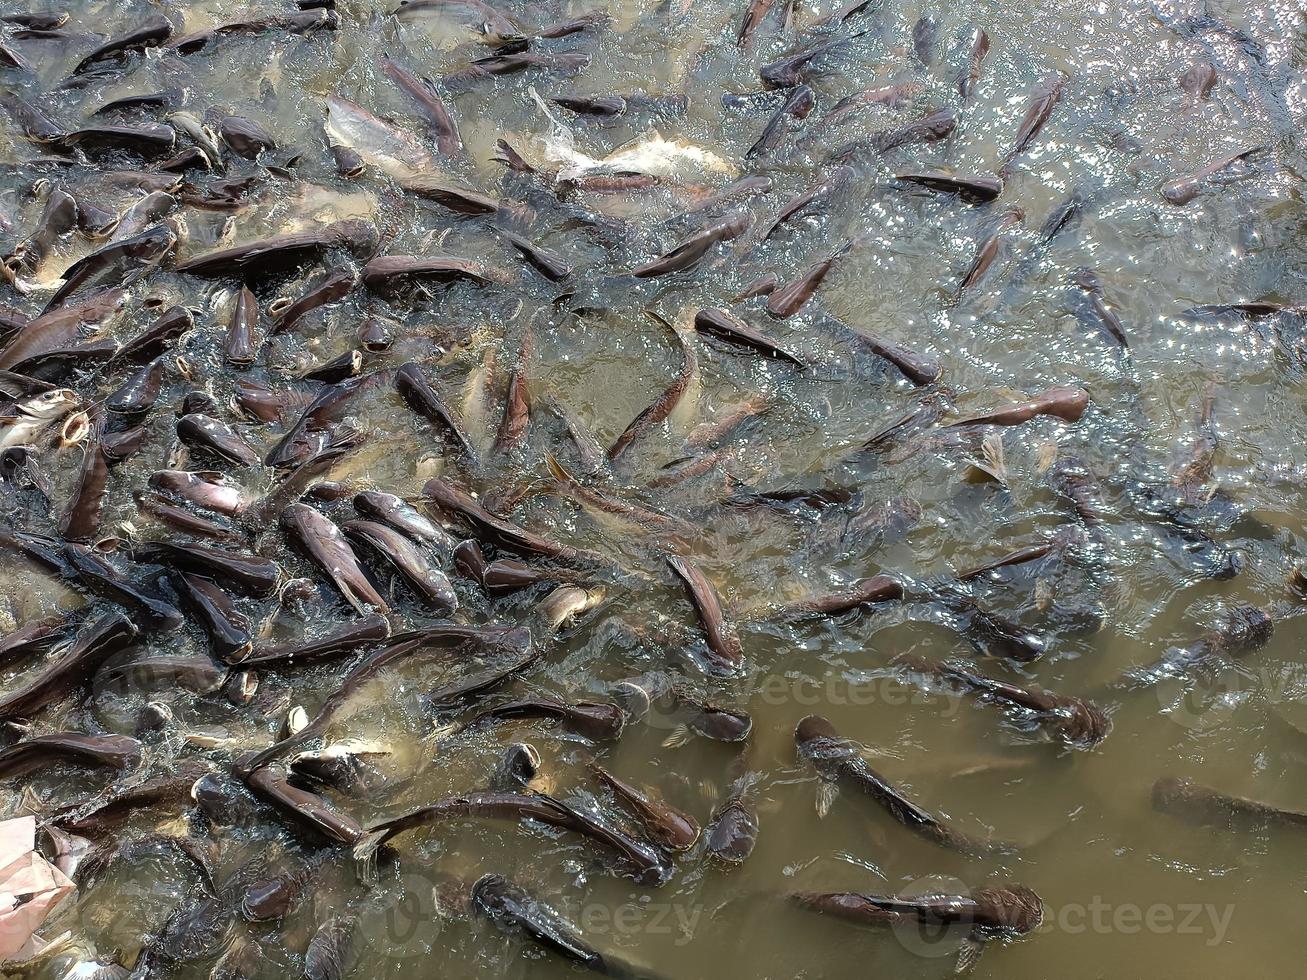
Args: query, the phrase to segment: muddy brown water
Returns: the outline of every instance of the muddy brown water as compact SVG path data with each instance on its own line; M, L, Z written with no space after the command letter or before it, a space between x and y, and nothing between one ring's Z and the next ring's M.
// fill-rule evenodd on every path
M363 824L485 784L505 745L529 740L544 756L541 786L569 799L610 804L585 770L594 758L705 821L741 770L752 777L758 848L740 868L712 862L700 846L675 860L670 881L658 889L626 880L576 837L527 825L465 821L403 835L371 884L361 883L347 849L325 847L267 810L253 827L207 831L185 809L133 817L119 833L191 833L215 845L219 877L260 853L308 856L321 866L295 908L280 923L236 924L266 954L265 975L297 975L314 928L333 914L359 917L348 975L557 977L572 970L460 912L445 881L503 872L566 915L600 948L660 976L933 978L953 973L958 935L869 928L824 919L785 904L786 891L963 892L1014 880L1035 889L1047 905L1037 934L983 954L974 976L1016 978L1296 976L1302 899L1301 832L1200 826L1152 810L1152 782L1167 774L1193 778L1227 792L1307 810L1307 674L1302 669L1298 600L1285 586L1304 559L1303 316L1181 315L1192 306L1304 300L1303 9L1285 1L1238 4L880 3L820 34L829 5L776 6L744 50L735 41L745 4L718 0L612 4L608 24L536 46L591 55L577 74L541 69L444 85L467 158L437 161L449 181L526 205L519 215L462 217L404 192L374 168L355 180L337 175L323 132L327 95L339 94L415 133L434 152L416 107L377 68L386 52L418 74L438 80L488 52L474 14L449 8L396 17L390 3L339 0L337 30L228 36L187 57L154 49L73 88L60 86L87 51L157 11L188 33L250 14L232 3L69 3L61 34L7 41L34 66L3 85L37 102L62 126L115 97L180 89L176 109L237 112L263 124L278 144L260 162L230 160L230 174L262 176L236 211L181 207L179 256L349 217L365 217L382 229L383 252L443 252L481 260L495 278L389 304L362 293L310 316L274 339L242 376L221 361L234 280L197 280L167 266L132 286L127 316L111 329L118 340L143 327L150 297L196 310L196 326L178 342L189 385L172 369L141 456L114 469L102 525L104 534L152 540L175 533L137 511L132 497L172 452L173 405L193 386L215 395L230 420L262 451L285 429L227 410L238 376L282 381L349 349L366 311L391 315L400 325L394 347L364 370L421 360L461 411L484 464L470 469L388 386L380 384L351 409L365 444L328 475L355 486L414 496L436 473L483 493L546 477L547 450L576 465L560 429L537 402L528 436L518 452L492 451L507 372L530 323L535 343L527 371L533 397L552 393L607 445L665 388L681 365L667 329L705 306L727 307L785 343L814 367L739 354L691 335L698 371L671 420L637 443L601 487L687 521L676 533L648 529L545 493L518 503L514 520L611 557L638 574L604 582L605 600L556 637L543 639L541 663L507 691L603 700L614 680L677 663L677 649L635 645L620 625L696 619L661 556L672 551L695 559L739 622L747 670L731 680L686 672L705 697L750 712L755 721L743 750L675 733L676 719L654 712L615 743L594 745L543 723L511 723L437 744L420 698L460 664L438 660L383 675L329 740L358 739L386 752L386 786L361 797L332 796ZM149 764L165 772L179 757L226 764L269 744L291 704L314 710L340 678L338 664L263 676L254 708L169 687L93 689L84 707L69 703L37 719L36 730L92 725L129 734L145 701L164 701L207 744L152 747ZM1005 482L976 478L977 448L921 440L913 451L846 458L926 393L849 339L840 323L937 356L957 419L1021 400L1054 385L1082 385L1092 403L1079 423L1039 419L1001 431ZM1066 500L1051 490L1051 465L1081 459L1101 486L1099 545L1068 560L1024 565L972 586L984 607L1043 637L1047 648L1024 666L984 657L963 637L930 589L954 574L1077 523ZM126 964L193 887L193 871L170 858L142 857L83 891L45 929L74 945L33 970L55 979L115 950ZM968 858L908 833L846 790L817 817L813 772L794 759L794 725L810 712L870 747L872 764L963 830L1017 845L1012 855ZM1022 732L995 707L905 684L889 661L901 653L971 660L1005 679L1095 698L1112 713L1113 732L1093 751L1069 751ZM508 172L492 156L500 137L539 160L556 123L591 157L658 135L713 156L678 161L657 187L614 194L569 190ZM1151 689L1104 691L1125 668L1151 662L1249 602L1273 613L1273 641L1238 663ZM95 188L101 171L141 165L124 159L54 165L7 117L0 118L0 235L8 253L42 207L32 186L42 179ZM1197 438L1196 419L1209 392L1219 442L1203 494L1231 500L1238 520L1203 525L1214 543L1199 546L1139 504L1166 485ZM1001 198L989 205L910 188L894 174L937 167L991 174L1000 167L1039 81L1053 70L1067 81L1048 122L1011 166ZM801 214L760 245L756 235L788 199L832 173L835 148L951 106L959 123L948 139L861 154L827 206ZM746 159L782 95L763 91L757 68L821 36L848 39L813 65L814 108L777 151ZM790 625L757 617L778 602L835 590L879 571L908 583L909 601ZM756 227L692 271L643 280L623 275L729 209L745 210ZM648 488L687 454L684 436L759 396L767 406L706 475L665 489ZM738 292L769 271L784 281L854 241L800 315L781 321ZM0 569L3 611L17 625L85 601L16 559ZM244 601L253 619L279 640L317 635L351 611L325 586L282 610ZM638 106L608 120L552 107L552 123L531 94L689 96L685 112ZM735 485L847 489L853 499L821 509L722 507ZM51 769L8 787L13 813L28 789L41 812L96 792L105 776ZM471 582L457 581L463 622L532 623L540 591L489 601ZM28 298L8 293L0 302L31 313L89 247L79 235L63 240L33 276ZM1087 316L1073 276L1092 268L1131 345L1124 353ZM818 123L841 97L884 83L916 82L920 90L894 107L872 105L821 128ZM989 272L959 299L957 286L1005 206L1021 207L1025 220L1007 233ZM552 283L518 261L496 224L549 246L576 270ZM1168 203L1160 188L1222 156L1260 146L1183 206ZM504 4L502 10L528 30L590 9L583 3ZM992 45L969 99L956 90L970 27L983 27ZM920 505L920 521L887 531L848 519L890 500ZM739 175L766 174L771 192L685 215ZM56 515L75 475L75 448L44 455ZM1207 98L1192 99L1176 80L1199 60L1211 61L1217 78ZM395 629L431 623L402 586L393 588ZM148 639L147 653L205 650L191 629ZM257 289L262 305L294 294L315 270L270 280ZM288 575L317 576L271 533L259 539ZM1040 227L1073 194L1081 201L1075 220L1046 241ZM91 370L73 380L88 398L111 391L116 378ZM5 520L42 532L49 520L11 499ZM258 466L230 478L261 494L273 475ZM934 18L937 41L914 53L920 18ZM177 966L176 976L206 976L213 957ZM94 191L101 206L121 210L133 195ZM1210 575L1212 556L1238 562L1232 579ZM32 664L8 665L2 683L15 686Z

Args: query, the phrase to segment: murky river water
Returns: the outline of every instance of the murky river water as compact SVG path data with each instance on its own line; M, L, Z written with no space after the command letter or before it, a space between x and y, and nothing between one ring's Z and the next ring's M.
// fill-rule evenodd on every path
M1171 775L1292 810L1307 809L1307 696L1292 570L1307 558L1302 515L1307 420L1302 183L1307 23L1297 4L872 3L830 21L831 5L772 6L742 45L743 0L611 4L608 19L553 39L532 35L593 8L581 1L497 6L549 63L498 75L465 71L503 26L479 5L339 1L333 22L233 32L192 48L155 45L66 79L93 48L162 13L180 35L291 11L276 4L69 2L62 27L0 37L28 68L6 68L3 84L68 132L114 98L169 93L119 120L248 117L276 139L254 162L217 145L225 174L190 169L174 210L177 252L136 281L105 335L124 342L174 303L193 309L195 325L165 346L164 387L139 454L111 470L97 537L123 539L112 560L137 575L128 552L181 534L136 506L155 470L213 465L175 445L176 406L198 390L263 456L322 385L296 378L352 348L366 316L390 317L393 347L363 353L366 382L343 416L362 441L322 478L417 499L433 475L481 494L516 523L616 562L585 577L603 600L552 635L539 621L546 584L493 599L451 569L462 623L530 624L541 659L483 703L511 694L608 701L613 682L653 669L680 672L699 697L752 714L747 746L681 735L682 715L654 710L607 743L528 719L441 737L431 731L473 712L433 715L422 695L468 670L459 657L417 657L376 678L326 736L366 742L384 778L363 792L324 792L362 825L486 785L508 744L527 740L543 756L538 788L618 814L587 762L655 789L703 823L739 784L760 824L756 850L737 868L690 849L661 888L635 884L579 837L513 821L458 820L396 837L364 884L351 854L265 806L249 821L217 827L184 802L131 814L108 837L160 832L200 842L220 882L262 852L276 867L309 867L302 892L277 922L236 921L207 953L152 970L205 977L221 950L252 939L263 957L253 975L300 975L311 936L331 916L357 916L347 976L560 976L573 970L466 914L455 881L501 872L568 917L595 946L661 977L951 976L965 932L865 927L813 914L784 899L791 891L957 895L1016 881L1043 897L1045 921L1033 935L985 951L977 978L1291 976L1300 972L1301 827L1194 824L1153 808L1153 783ZM489 280L392 295L359 287L268 339L248 371L223 363L238 278L190 276L175 266L218 248L358 217L377 225L380 254L470 257ZM35 717L32 730L136 731L146 701L170 706L172 734L146 746L146 772L199 760L220 769L275 742L292 705L316 713L351 661L264 672L250 704L157 679L105 684ZM43 929L72 932L72 948L31 968L43 978L113 954L125 965L197 887L194 863L151 850L113 864ZM0 241L7 256L32 233L53 184L112 215L155 188L125 177L195 144L184 132L168 152L55 153L0 114ZM968 834L1012 843L1011 851L970 858L921 839L848 787L819 818L817 777L795 753L794 725L814 712L869 748L867 760L920 804ZM902 654L967 661L1002 680L1094 700L1111 715L1111 734L1089 751L1040 740L997 705L921 683L892 662ZM318 585L283 601L238 598L265 643L317 636L353 615L315 568L286 546L272 516L244 544ZM1241 603L1268 611L1276 631L1265 647L1145 685L1114 681L1213 630ZM1028 664L982 654L974 613L944 599L961 571L1079 528L1071 547L961 586L980 608L1039 638L1044 652ZM714 585L743 645L743 669L713 677L684 664L685 645L702 646L697 616L665 555L688 556ZM39 456L51 500L7 490L8 526L54 534L83 454L45 441ZM16 558L0 569L5 613L18 627L88 601L38 566ZM550 399L607 447L681 374L686 383L674 411L593 478ZM104 772L54 767L8 783L10 810L47 815L110 784ZM34 317L71 263L104 243L72 231L6 290L0 305ZM830 617L778 620L778 604L835 591L880 572L904 583L905 599ZM464 421L477 463L395 394L392 371L416 360ZM758 68L816 43L839 40L800 70L814 105L782 120L775 147L748 153L792 89L763 87ZM942 428L1061 386L1083 387L1090 403L1078 422L1043 415L1015 427ZM753 225L685 271L645 279L627 273L732 212ZM382 68L382 56L435 82L461 133L463 155L439 153L429 119ZM396 154L434 162L441 181L500 199L497 214L459 214L406 186ZM807 364L743 352L689 329L696 310L728 308ZM785 284L834 254L828 276L794 317L769 315L767 295L737 298L768 272ZM671 517L650 527L551 488L547 452L590 486ZM248 273L264 315L323 271L365 262L334 252L287 274ZM895 177L936 169L1006 177L998 200L976 202ZM256 422L230 405L243 380L302 393L281 422ZM658 176L651 186L597 189L580 171L624 145L643 149L625 169ZM529 429L512 449L496 449L510 376L518 365L532 404ZM859 332L938 360L939 380L918 385L869 349ZM82 359L60 380L88 402L117 389L127 372ZM1005 167L1023 117L1052 72L1064 80L1047 122ZM331 96L347 137L360 139L362 173L342 177L324 131ZM202 632L152 631L130 657L204 653ZM943 406L937 421L867 453L858 447L922 404ZM383 574L394 632L439 621ZM505 232L550 250L571 272L553 280L522 261ZM1161 193L1170 182L1253 147L1176 204ZM956 124L932 140L883 138L942 108ZM1057 490L1078 464L1101 498L1090 516ZM620 115L577 113L541 98L624 96ZM227 473L253 498L276 482L259 464ZM967 97L958 93L978 27L990 43ZM787 202L824 180L830 187L763 238ZM898 92L828 116L846 95L897 84ZM31 657L5 665L5 688L17 689L38 667ZM523 174L495 160L501 138L538 170ZM228 206L204 199L218 179L245 180ZM710 196L748 175L771 183L715 202ZM314 505L340 523L353 517L348 498ZM1210 89L1179 80L1204 62L1215 70ZM700 428L745 408L745 421L716 435ZM958 289L989 242L993 262ZM711 453L695 476L674 468ZM580 71L556 56L589 55Z

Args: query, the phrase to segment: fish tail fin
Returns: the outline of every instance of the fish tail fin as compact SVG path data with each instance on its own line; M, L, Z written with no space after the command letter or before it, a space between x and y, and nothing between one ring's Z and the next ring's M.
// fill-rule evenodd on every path
M545 451L545 457L546 463L552 477L559 482L568 485L578 485L578 480L568 472L551 452Z
M353 856L358 865L359 878L366 882L374 882L376 878L376 852L386 838L385 828L365 832L355 843L353 847Z
M661 743L663 747L671 748L675 748L683 746L690 740L691 735L689 727L685 724L679 724L675 726Z

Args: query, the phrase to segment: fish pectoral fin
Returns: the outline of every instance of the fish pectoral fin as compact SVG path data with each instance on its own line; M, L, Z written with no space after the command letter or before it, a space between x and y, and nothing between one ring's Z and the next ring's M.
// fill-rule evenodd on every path
M839 792L838 785L832 780L825 778L819 778L817 788L815 805L818 818L826 818Z
M955 975L962 976L970 973L976 966L984 950L984 943L979 940L968 937L961 945L954 971Z
M684 724L679 724L675 726L661 743L663 747L672 748L680 747L686 744L691 738L691 732L688 725Z

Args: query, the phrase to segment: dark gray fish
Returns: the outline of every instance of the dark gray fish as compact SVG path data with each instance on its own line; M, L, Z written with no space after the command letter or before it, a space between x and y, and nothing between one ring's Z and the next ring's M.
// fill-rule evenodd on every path
M1107 305L1101 285L1095 273L1089 269L1081 269L1075 274L1074 285L1081 294L1076 305L1076 311L1082 321L1092 324L1115 345L1124 351L1130 348L1122 323L1114 311Z
M178 264L175 270L199 276L216 277L243 275L248 280L259 281L279 274L338 249L345 250L361 258L370 255L376 248L377 230L371 223L359 220L345 220L306 231L285 234L201 254Z
M732 672L739 669L743 662L743 650L735 628L725 616L716 590L697 566L681 556L669 556L667 560L672 569L682 580L696 610L705 635L710 653L710 664L715 671Z
M745 232L752 223L752 216L744 213L732 213L720 221L707 226L688 237L663 255L631 270L631 275L642 278L659 276L691 270L696 267L714 244L733 240Z
M662 847L678 852L687 850L695 844L701 835L701 826L690 815L672 806L648 788L642 790L620 779L596 763L591 763L589 767L599 780L613 792L616 799L636 815L649 837Z
M1223 156L1190 174L1179 177L1165 185L1160 192L1169 203L1179 206L1187 204L1197 197L1212 183L1213 179L1264 150L1262 146L1253 146Z
M972 203L990 202L1000 196L1004 187L1004 181L999 177L982 174L961 174L945 170L923 170L919 171L904 171L896 174L897 180L925 187L931 190L954 194Z
M280 567L272 560L261 556L194 543L156 541L138 547L133 554L134 560L177 568L209 578L228 582L240 590L254 596L265 597L273 594L282 577Z
M973 27L969 31L967 46L968 51L965 65L958 73L956 84L959 94L964 101L972 95L979 80L984 60L990 50L990 38L983 28Z
M166 309L149 328L124 343L113 357L115 365L149 362L165 353L177 338L192 328L195 319L189 309L178 305Z
M218 127L219 134L226 145L240 157L250 160L256 160L262 153L276 149L277 144L274 138L261 124L245 116L229 115L223 118Z
M90 684L96 670L111 656L129 647L137 636L137 628L119 611L110 611L83 625L61 653L33 676L0 698L0 720L11 720L31 717L45 707L60 700L73 691Z
M999 170L1000 177L1007 176L1015 159L1026 150L1047 122L1058 102L1068 78L1058 70L1047 74L1033 90L1033 98L1014 137L1013 142Z
M601 953L588 943L574 926L549 906L531 896L525 889L498 874L485 874L474 883L470 890L471 907L474 912L488 919L509 936L524 936L538 947L582 968L605 976L630 980L657 980L652 974L630 965L612 955Z
M1045 911L1044 903L1033 890L1018 884L983 887L962 895L936 894L897 896L882 896L863 893L794 893L789 897L800 907L862 925L914 929L931 936L933 944L952 927L966 931L958 937L961 943L955 974L965 974L975 966L985 941L1008 940L1034 932L1042 923Z
M304 504L292 503L283 510L280 517L280 524L291 545L315 563L360 615L366 615L370 608L383 613L389 611L389 606L371 583L339 527L319 512Z
M807 366L805 361L781 347L779 343L752 327L740 318L722 309L711 308L700 310L695 316L694 323L696 331L714 337L738 348L760 352L770 357L786 361L804 370Z
M175 248L177 241L175 231L165 223L127 239L110 243L72 264L62 274L63 282L47 303L46 312L63 305L65 300L84 289L112 289L130 285L153 271Z
M121 735L107 734L86 734L75 732L55 732L31 737L0 750L0 779L9 779L23 776L35 771L62 764L70 764L89 767L99 766L120 770L135 766L141 759L141 745L136 739Z
M352 504L361 517L388 525L403 533L413 540L425 546L437 548L444 558L453 550L454 540L449 534L422 514L406 500L393 494L379 491L363 491L353 495Z
M745 158L750 159L776 151L785 135L787 117L799 121L806 119L815 105L815 94L808 85L799 85L787 92L785 99L767 123L759 137L745 153Z
M819 716L811 715L800 721L795 732L796 747L801 758L814 766L820 779L817 807L820 816L828 812L841 782L871 797L902 825L923 837L945 848L979 856L1007 849L990 841L978 841L959 832L909 799L899 788L875 771L864 759L862 746L840 736L829 721Z
M828 616L837 615L869 605L903 598L903 585L891 576L881 574L858 580L849 589L785 603L769 614L769 618L794 619L816 616Z
M380 62L383 72L419 106L436 140L436 144L440 154L455 160L463 155L463 145L455 122L448 108L431 82L415 75L388 56L382 56Z
M260 645L242 661L243 666L288 667L347 657L371 648L388 639L391 634L388 620L381 613L374 613L333 629L318 637L280 645Z
M837 37L816 42L795 53L763 65L759 70L759 76L767 88L790 88L800 84L817 73L812 65L840 47L862 36L860 33L849 36Z
M1020 207L1014 205L1005 208L992 225L989 235L982 241L970 266L960 282L957 292L958 298L982 279L997 258L1006 239L1006 234L1009 229L1019 226L1024 222L1025 214Z
M476 460L476 452L463 429L462 422L447 403L437 392L421 366L414 362L408 362L397 370L394 377L395 387L410 409L453 437L460 448L472 460Z
M940 25L938 19L924 14L918 18L914 25L912 34L914 55L924 67L930 67L935 61L938 55Z
M245 778L251 790L278 810L336 843L355 845L363 838L363 830L353 818L338 809L323 797L292 785L287 770L282 766L274 763L259 766Z
M854 243L848 241L826 258L816 263L795 280L771 292L766 303L767 312L776 318L786 319L796 314L807 304L826 277L837 260L849 251Z
M966 666L953 663L938 663L910 654L902 654L894 661L911 671L962 687L977 694L981 701L992 701L1028 715L1045 731L1075 748L1089 749L1101 742L1111 731L1111 723L1104 711L1092 702L1047 691L1017 686L982 674Z
M352 291L358 282L358 277L351 268L325 272L311 281L297 300L287 302L283 309L275 303L269 307L269 313L275 318L268 335L275 335L293 329L304 316L321 307L340 301Z
M244 438L225 422L204 414L193 413L182 416L176 423L175 430L178 437L184 444L198 453L236 466L245 467L257 465L260 461L259 454Z
M86 55L74 68L72 74L77 75L98 67L101 62L124 59L129 53L138 52L161 45L172 37L174 30L172 23L165 17L155 14L144 19L138 26L123 34L110 39Z
M1160 777L1154 785L1152 792L1152 803L1156 810L1172 814L1195 823L1231 830L1249 827L1294 826L1307 825L1307 813L1279 808L1259 801L1229 795L1182 777Z
M355 520L341 525L345 535L354 545L360 545L384 559L425 601L432 611L440 615L452 615L458 608L458 599L448 578L440 571L432 566L414 543L398 531L388 525L369 520Z
M507 702L487 708L456 729L460 732L479 727L491 722L505 719L544 718L560 722L566 727L589 739L596 741L614 740L620 736L624 723L624 713L616 706L608 703L584 701L569 703L546 697L530 697Z
M132 580L89 547L69 541L64 545L62 553L70 568L75 572L76 580L90 592L122 606L132 613L134 621L153 629L164 630L177 630L184 624L184 618L175 605L164 596Z
M354 937L359 923L358 917L351 915L342 915L332 917L320 925L311 940L305 954L304 973L307 980L344 980L357 960Z
M517 820L527 819L576 833L601 845L619 858L625 871L638 882L651 885L664 883L672 870L661 853L650 844L612 828L548 795L537 793L529 794L474 792L443 800L373 825L355 850L356 856L365 856L403 832L448 820L465 820L472 817Z
M173 584L178 594L208 635L212 652L227 665L239 663L249 655L252 648L252 637L249 620L232 599L214 583L200 576L184 572L176 572L173 577Z
M247 367L254 362L257 352L255 336L259 313L257 300L253 292L247 287L242 287L236 296L223 346L224 357L227 363L239 368Z
M394 297L420 284L439 283L447 286L464 281L483 287L493 282L480 264L471 259L450 256L428 257L408 255L390 255L372 259L363 267L362 280L366 289L379 295Z

